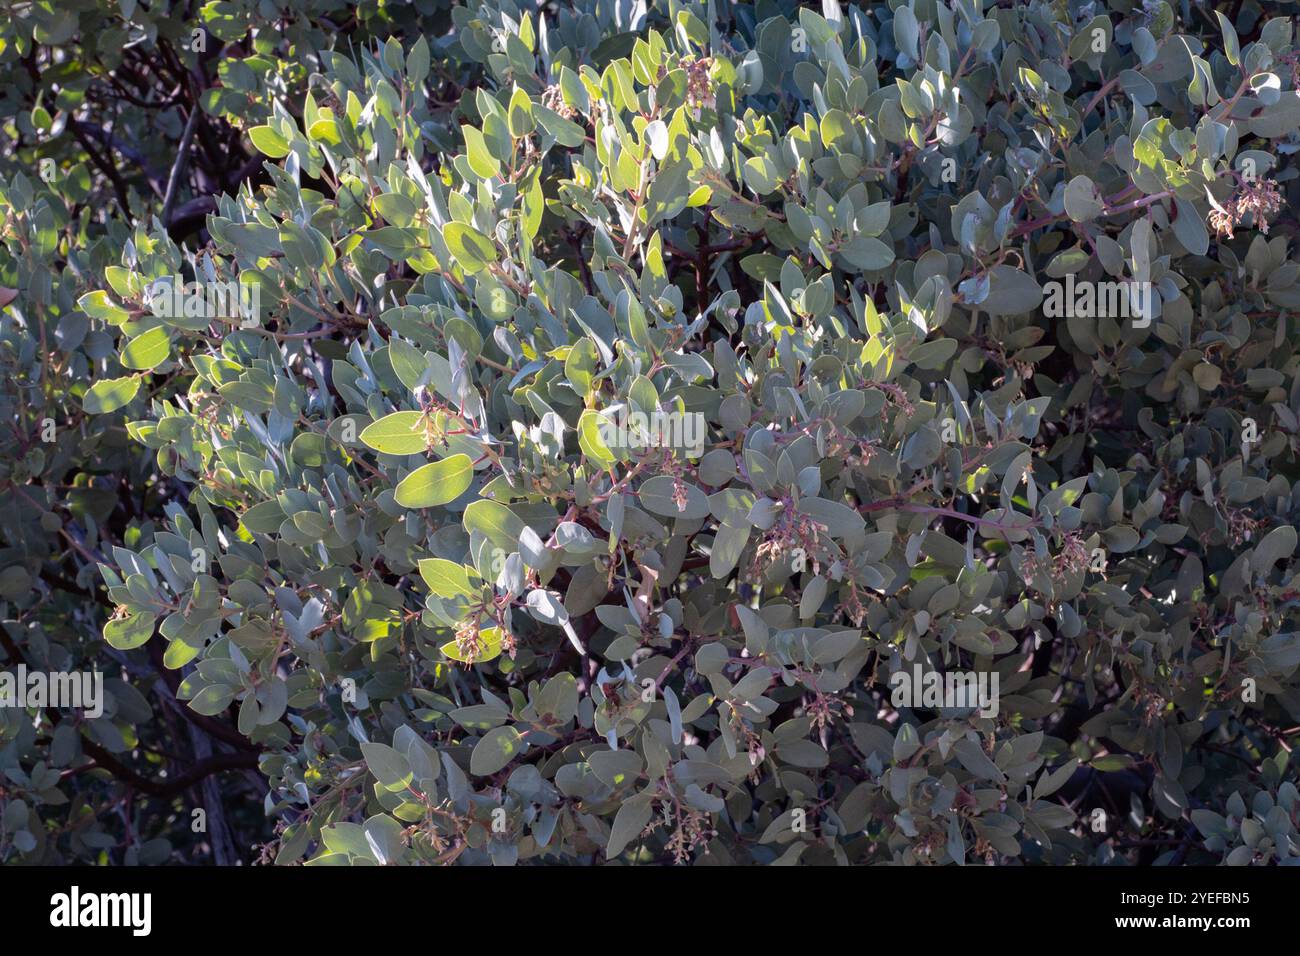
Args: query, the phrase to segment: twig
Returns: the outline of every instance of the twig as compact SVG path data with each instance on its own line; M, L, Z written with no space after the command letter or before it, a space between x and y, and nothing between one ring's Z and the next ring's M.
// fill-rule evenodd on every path
M196 105L192 107L183 132L176 157L170 172L164 196L162 210L160 218L165 227L169 224L172 210L175 204L179 183L183 176L200 110Z

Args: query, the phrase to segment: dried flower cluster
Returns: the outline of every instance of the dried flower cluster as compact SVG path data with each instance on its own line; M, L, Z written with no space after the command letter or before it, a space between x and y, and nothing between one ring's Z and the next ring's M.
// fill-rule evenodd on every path
M1229 239L1234 237L1234 229L1243 223L1251 224L1262 233L1268 234L1270 221L1283 209L1284 200L1275 182L1267 177L1242 183L1234 194L1219 208L1211 209L1208 215L1209 222L1217 234Z

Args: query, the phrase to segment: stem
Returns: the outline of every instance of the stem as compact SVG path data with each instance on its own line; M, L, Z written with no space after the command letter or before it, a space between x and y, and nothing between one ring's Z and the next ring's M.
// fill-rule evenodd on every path
M172 211L175 205L180 182L183 177L200 111L199 106L191 106L190 114L185 125L175 160L172 166L165 191L160 219L165 226L169 225Z
M1087 117L1092 110L1096 108L1108 93L1112 91L1119 82L1119 76L1113 78L1103 85L1096 93L1084 109L1081 115L1081 119Z
M648 191L648 185L646 178L648 156L643 159L639 167L637 197L631 216L631 221L622 254L623 260L629 264L639 230L640 221L639 217L644 203L645 196Z

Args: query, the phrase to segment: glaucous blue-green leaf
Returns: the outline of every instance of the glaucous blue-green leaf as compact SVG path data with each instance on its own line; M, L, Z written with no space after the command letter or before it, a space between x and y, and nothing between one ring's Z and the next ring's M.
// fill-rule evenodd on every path
M190 708L201 715L211 717L224 712L234 700L236 689L223 684L210 684L202 689L189 703Z
M411 782L412 777L409 764L405 757L392 747L376 742L362 742L361 747L362 755L369 770L386 790L402 790Z
M690 483L664 475L659 475L646 480L638 491L638 498L643 507L657 515L684 519L701 518L709 514L709 500L698 487Z
M0 707L0 859L17 864L254 862L262 854L282 865L1007 865L1283 865L1297 862L1292 712L1300 680L1296 603L1300 262L1294 231L1297 36L1278 4L1109 4L1107 10L1037 3L753 4L717 21L704 4L474 5L471 11L372 5L351 19L306 2L201 5L179 28L156 3L35 4L0 57L14 130L0 153L0 404L9 410L0 450L11 509L0 554L6 666L104 675L105 711L29 703L16 725ZM182 788L222 790L229 840L175 823ZM155 698L162 689L194 720L178 723ZM206 757L184 727L197 721L214 750Z

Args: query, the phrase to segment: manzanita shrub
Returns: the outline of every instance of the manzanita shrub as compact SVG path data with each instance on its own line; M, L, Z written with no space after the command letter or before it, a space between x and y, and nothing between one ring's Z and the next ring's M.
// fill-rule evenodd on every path
M569 2L337 6L323 1L154 3L25 3L0 29L6 135L0 190L4 447L0 569L5 669L103 674L103 713L34 700L0 709L0 859L8 862L273 860L278 863L1292 864L1300 860L1300 801L1289 759L1300 725L1300 484L1300 261L1294 212L1300 68L1290 4L905 0L865 4Z

